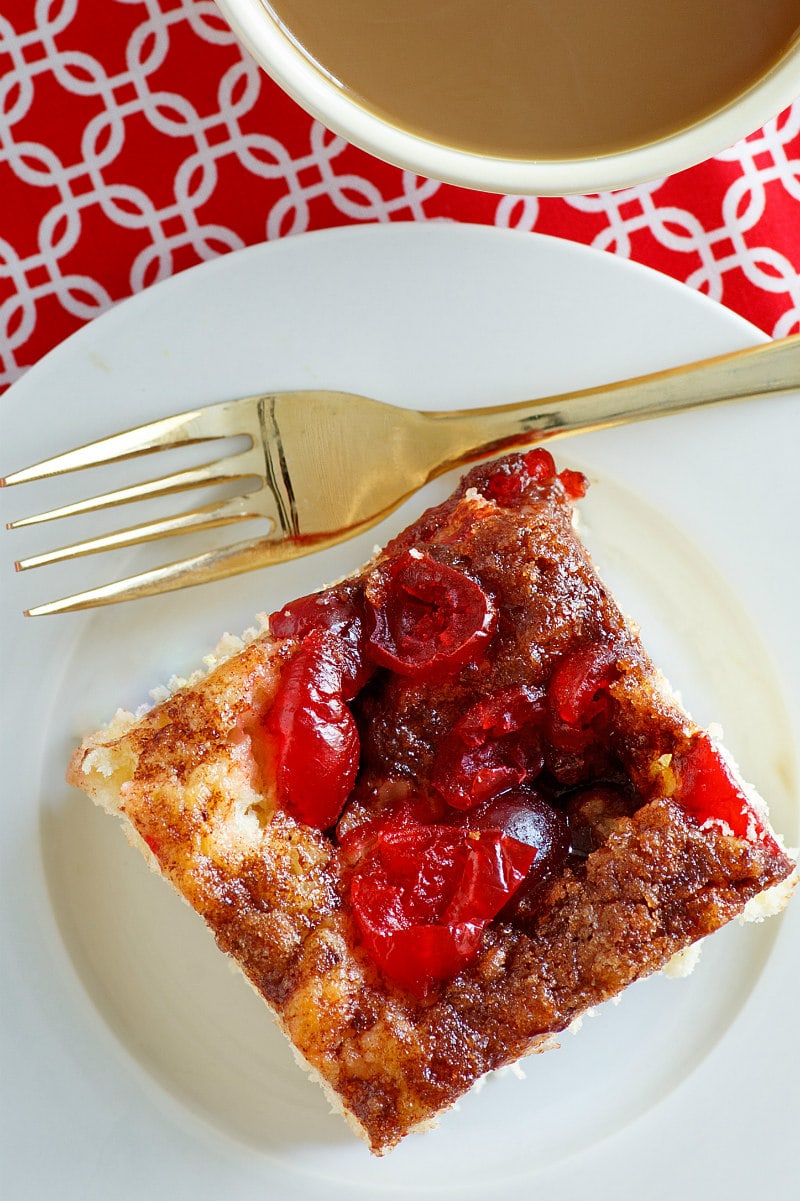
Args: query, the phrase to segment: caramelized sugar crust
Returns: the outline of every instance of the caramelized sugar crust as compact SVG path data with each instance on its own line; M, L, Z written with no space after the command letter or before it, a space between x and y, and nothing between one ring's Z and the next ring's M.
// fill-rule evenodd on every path
M634 632L599 579L572 528L572 508L558 480L527 490L513 506L485 498L489 468L477 468L445 504L430 511L387 547L367 571L377 571L401 551L416 547L477 580L498 607L498 625L487 654L446 681L419 683L379 670L354 704L362 746L362 771L339 827L346 830L371 819L397 789L428 791L439 740L472 702L491 691L521 683L545 685L557 660L576 646L600 638L614 645L619 672L611 688L616 705L601 764L551 750L542 776L556 804L592 771L601 780L625 781L627 804L600 813L590 853L571 854L528 913L489 925L478 957L454 979L420 999L388 983L361 948L348 901L348 869L333 832L322 833L292 819L278 805L269 760L253 754L254 731L274 698L283 664L297 651L295 642L262 636L199 683L178 693L121 733L107 731L86 740L70 765L69 780L126 819L152 863L206 920L222 950L233 957L273 1010L299 1053L379 1154L457 1100L481 1075L542 1047L580 1014L666 963L674 953L726 924L755 895L789 875L794 864L771 842L734 837L718 825L701 826L674 800L670 760L698 732L666 691Z

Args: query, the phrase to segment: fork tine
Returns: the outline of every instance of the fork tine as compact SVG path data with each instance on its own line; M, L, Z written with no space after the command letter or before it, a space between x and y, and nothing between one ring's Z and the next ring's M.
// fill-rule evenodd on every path
M159 594L222 579L266 566L282 563L334 544L342 539L338 534L317 540L301 539L292 540L265 538L244 541L170 563L124 579L24 610L25 616L37 616L80 610Z
M264 513L248 503L249 496L236 496L220 504L211 504L167 518L140 524L110 534L79 542L48 552L41 553L16 562L16 570L21 571L98 552L122 548L174 535L205 530L240 521L264 517Z
M50 458L0 479L0 487L39 480L50 476L117 461L176 446L192 444L230 436L237 431L231 428L231 419L237 408L249 402L249 397L238 400L191 410L106 437Z
M198 486L224 484L245 478L249 475L263 477L263 457L256 454L250 450L197 467L89 498L7 523L6 529L16 529L57 519L86 513L138 500L162 497Z

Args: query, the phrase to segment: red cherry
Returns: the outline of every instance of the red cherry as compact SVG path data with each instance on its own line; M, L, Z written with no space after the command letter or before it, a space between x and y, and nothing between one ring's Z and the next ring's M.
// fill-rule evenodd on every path
M510 456L502 460L498 468L489 478L485 487L486 494L500 505L512 506L518 502L526 486L532 481L542 485L550 483L555 477L555 465L552 455L544 448L536 448L522 455Z
M586 477L583 473L573 470L564 468L558 476L568 497L572 500L576 500L585 496L588 488L588 481Z
M359 737L354 719L342 698L343 673L341 639L329 631L314 630L306 637L300 649L284 669L277 694L266 720L266 730L274 737L276 746L276 771L279 799L288 812L304 823L319 829L327 829L336 821L355 781L359 759Z
M366 949L383 973L397 984L420 997L426 995L437 981L450 979L463 969L479 950L484 928L524 880L536 853L534 849L496 830L472 831L436 824L422 825L415 820L410 807L405 807L388 819L375 821L374 838L367 842L363 830L354 832L368 850L352 876L350 894L353 913Z
M535 857L524 881L505 906L501 917L529 917L537 906L545 885L563 866L570 852L570 835L566 814L554 807L532 788L511 790L467 812L454 817L453 821L472 830L494 830L534 849Z
M537 872L554 870L562 864L570 850L566 814L553 806L532 788L513 788L467 812L454 815L453 822L473 830L487 830L494 829L527 845L536 848L537 854L535 863Z
M721 754L704 734L693 738L686 752L675 757L673 765L678 779L678 786L675 797L682 807L701 824L709 820L723 822L736 837L759 840L776 849L777 845L748 800Z
M597 717L602 717L608 708L608 688L616 675L616 658L610 646L598 640L567 655L557 664L548 686L548 698L551 720L550 736L556 746L569 751L576 751L587 742L583 734Z
M436 982L453 978L478 951L484 926L468 924L458 927L451 927L443 924L406 921L403 912L403 895L400 890L381 881L356 876L352 882L351 901L363 943L370 956L385 976L404 989L420 997L427 995Z
M503 460L489 477L484 489L487 496L501 505L511 507L518 504L528 484L532 481L542 486L550 484L558 477L568 498L573 501L581 498L587 493L588 481L583 473L566 468L556 475L555 464L551 453L540 446L522 455L510 456Z
M417 551L412 550L401 554L388 565L375 573L367 588L368 612L372 626L367 649L373 661L400 674L420 680L456 672L483 650L495 627L496 613L493 603L480 586L468 576Z
M543 760L540 733L545 713L543 694L540 690L520 685L500 691L479 701L458 721L442 742L432 774L432 784L448 803L458 809L469 809L537 774L541 769Z
M335 832L335 840L338 844L344 863L351 868L362 860L374 847L381 831L397 826L414 827L427 827L439 822L445 807L442 801L432 795L415 795L409 785L401 800L390 802L376 815L352 825L352 813L346 808L341 822Z
M352 699L362 688L372 673L374 667L365 659L365 640L363 602L361 595L352 590L330 589L294 600L269 617L270 630L275 637L303 639L314 630L328 629L340 637L343 660L343 694L345 699Z
M525 469L530 478L540 483L547 483L553 480L555 476L555 464L552 454L543 448L539 447L526 452L522 457Z
M522 495L524 484L522 473L510 471L498 471L491 476L486 485L486 492L489 498L493 500L498 504L507 507L512 507Z

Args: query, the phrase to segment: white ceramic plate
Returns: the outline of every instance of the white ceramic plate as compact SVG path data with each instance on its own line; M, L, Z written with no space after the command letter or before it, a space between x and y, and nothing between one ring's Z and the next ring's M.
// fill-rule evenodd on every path
M356 566L372 547L451 486L444 479L360 542L282 568L151 601L55 618L23 619L22 608L108 574L102 557L68 570L12 574L12 559L68 536L58 527L2 536L3 837L0 843L4 1192L14 1198L212 1199L420 1198L697 1199L787 1196L796 1188L796 997L800 904L766 926L726 929L710 941L692 978L643 981L554 1051L527 1064L526 1079L493 1078L428 1136L413 1138L385 1160L373 1160L300 1073L262 1005L216 951L199 920L153 877L110 820L62 783L65 762L79 735L124 706L145 702L150 687L192 667L225 629L241 630L253 616ZM599 253L533 235L442 224L359 228L307 235L224 257L145 292L69 339L0 399L4 472L86 439L192 405L267 388L330 386L417 406L453 406L526 397L654 369L758 341L761 335L733 315L660 276ZM795 608L800 574L784 515L800 508L795 456L800 437L798 398L788 397L572 439L556 448L561 460L583 468L594 482L583 507L588 540L624 607L638 615L646 641L700 721L719 720L745 772L771 798L775 823L797 845L795 686L800 670ZM86 478L9 490L1 495L3 522L88 488ZM142 568L152 557L142 551L121 554L120 572Z

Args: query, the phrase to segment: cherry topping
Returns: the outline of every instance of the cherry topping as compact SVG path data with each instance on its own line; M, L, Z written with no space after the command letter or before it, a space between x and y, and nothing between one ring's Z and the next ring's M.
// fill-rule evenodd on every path
M496 623L496 611L491 600L479 585L468 576L417 551L411 550L401 554L386 567L375 573L367 588L371 628L367 651L375 662L399 674L422 680L455 672L477 656L490 638Z
M510 456L503 460L489 478L485 486L486 495L501 505L509 507L517 504L530 483L546 486L558 478L569 498L573 501L584 496L588 486L587 478L580 472L564 468L556 477L555 464L551 453L540 446L522 455Z
M522 455L508 457L502 461L497 471L492 474L486 486L487 495L501 505L511 506L520 498L527 484L534 481L542 485L551 482L556 474L554 461L552 455L542 448L536 448Z
M567 817L531 788L511 790L467 812L454 815L454 822L473 830L495 830L535 849L536 855L524 881L504 908L500 917L523 919L531 916L538 904L545 885L561 869L571 851Z
M486 486L486 493L493 500L503 506L510 507L521 497L524 486L524 480L521 474L517 472L498 471L491 476Z
M535 448L522 455L522 461L525 470L529 477L537 482L544 483L550 482L555 476L555 463L551 453L543 448Z
M568 497L573 500L579 499L585 496L588 486L588 481L583 473L573 470L565 468L559 474L559 478Z
M540 732L545 713L544 697L539 689L520 685L500 691L477 702L457 722L442 742L432 774L432 784L449 804L458 809L469 809L537 774L543 765Z
M548 695L556 715L565 723L586 726L605 706L604 692L616 675L616 663L613 649L602 642L593 642L562 658L553 672L548 688Z
M345 699L352 699L362 688L374 670L372 664L366 660L363 603L361 596L352 590L348 591L342 588L323 591L294 600L269 617L270 630L275 637L303 639L314 630L328 629L340 637L343 660L343 694Z
M722 756L705 734L692 739L688 750L675 758L673 764L678 780L678 788L674 799L701 824L709 820L724 822L736 837L760 840L777 849L777 845L752 807Z
M506 835L537 849L536 865L538 870L548 857L559 858L559 864L566 857L567 851L565 846L562 856L560 846L564 840L567 828L566 817L532 788L514 788L468 811L452 815L451 823L474 830L496 829Z
M311 826L324 830L334 824L354 784L359 763L359 737L354 719L343 699L343 655L341 639L330 631L314 629L304 640L299 650L284 669L275 700L266 720L266 730L274 737L276 745L276 772L280 802L295 818Z
M478 952L485 927L518 888L534 860L536 849L494 830L473 831L435 824L421 825L405 810L387 820L371 824L378 827L368 852L354 871L349 892L355 920L368 953L387 977L419 997L426 995L437 981L450 979L465 967Z
M612 647L597 640L561 658L553 672L547 689L549 712L548 734L553 746L560 750L578 752L584 749L596 738L608 714L609 703L608 688L617 675L616 657Z

